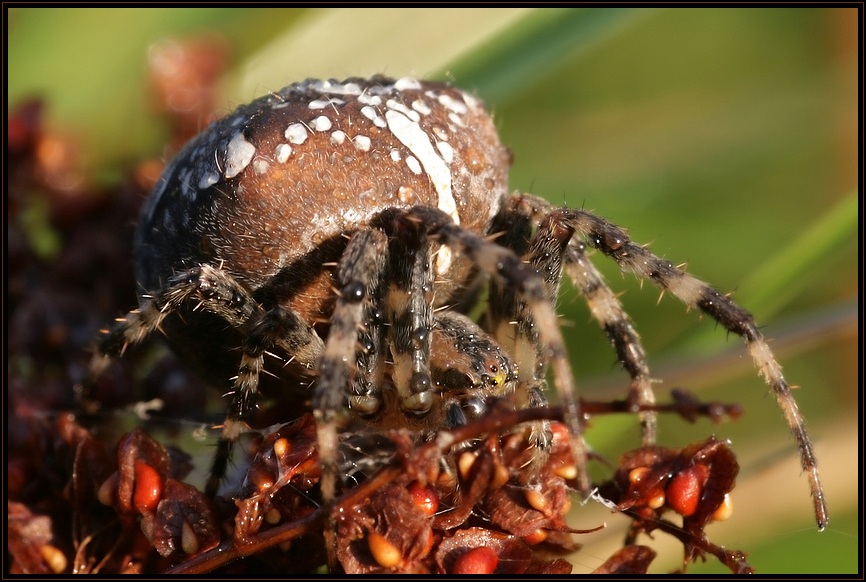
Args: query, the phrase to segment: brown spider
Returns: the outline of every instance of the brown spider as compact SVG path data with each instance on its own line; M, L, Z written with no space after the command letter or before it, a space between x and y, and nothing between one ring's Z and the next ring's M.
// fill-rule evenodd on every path
M207 492L215 495L231 442L247 426L259 395L297 394L297 409L286 413L287 419L299 417L309 406L315 415L322 473L322 495L326 505L335 498L339 432L407 427L427 440L441 429L459 427L483 414L488 396L503 398L514 408L545 407L544 384L548 364L571 432L578 488L587 494L586 449L581 434L581 413L554 308L563 267L581 292L632 379L627 400L640 414L644 446L655 442L654 400L645 354L631 321L584 252L586 243L708 315L745 340L756 365L772 389L796 438L810 482L819 530L828 523L814 452L790 389L752 316L724 295L633 242L622 228L581 209L556 208L532 195L508 193L509 150L501 144L492 120L478 99L448 84L375 77L333 81L306 80L243 106L202 132L168 165L146 205L134 239L141 304L103 337L92 368L95 375L115 356L160 328L176 352L217 386L231 381L232 401ZM527 464L525 480L532 483L552 443L548 422L537 421L531 439L540 461ZM467 317L487 284L488 306L478 324Z

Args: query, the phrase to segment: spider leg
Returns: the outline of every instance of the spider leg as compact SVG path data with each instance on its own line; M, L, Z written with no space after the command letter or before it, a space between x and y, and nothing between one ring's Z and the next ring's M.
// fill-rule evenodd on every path
M494 278L490 282L490 296L488 305L489 327L495 331L497 339L515 355L521 370L521 385L525 401L520 404L525 407L542 407L548 405L543 390L546 374L547 354L534 323L531 310L514 287ZM498 234L497 243L513 251L520 256L522 261L531 265L543 278L547 301L551 306L555 305L561 278L562 256L572 233L557 233L548 228L538 228L533 236L533 231L538 219L519 204L519 198L508 199L492 223L489 231ZM542 466L552 443L552 434L548 420L535 423L529 440L538 448L539 454L529 466L526 477L532 477L533 473Z
M391 377L396 389L400 408L411 415L424 415L432 408L433 395L429 371L430 346L433 323L432 295L433 277L430 243L425 225L402 220L398 213L386 227L389 235L389 285L385 299L386 318L390 325L390 348L393 365Z
M416 206L406 211L404 217L408 221L426 225L431 235L437 235L441 243L467 256L483 273L501 276L520 293L527 306L539 338L539 343L545 346L552 366L556 385L565 414L565 420L573 434L572 447L575 463L579 469L578 486L583 494L589 491L589 483L586 471L586 450L581 434L579 406L575 391L575 386L555 312L551 303L545 279L530 265L525 263L512 251L485 239L455 224L447 214L437 208ZM564 237L570 237L572 233L563 231L555 234Z
M593 316L605 332L615 350L618 359L631 377L628 400L636 407L653 405L655 400L646 353L631 320L614 293L604 280L602 275L586 255L584 242L579 237L572 237L563 257L565 269L575 286L583 296ZM519 212L531 217L537 223L557 209L548 202L529 194L520 194L511 198L510 202ZM648 410L638 413L642 431L642 446L648 446L655 444L657 429L657 415L655 411Z
M258 406L259 378L264 368L264 354L279 349L289 355L295 363L312 370L323 348L323 343L314 330L292 309L278 305L266 311L257 305L252 321L240 324L249 328L243 339L241 360L231 393L232 397L210 473L205 486L206 495L214 497L226 472L233 442L248 429L247 421ZM231 325L239 322L224 317Z
M196 300L199 307L219 315L234 327L242 327L258 309L255 301L247 290L236 282L228 273L205 264L174 275L159 293L142 299L139 309L132 311L125 317L117 320L117 324L103 333L98 343L95 354L90 366L90 378L95 379L101 373L114 357L122 356L128 346L140 343L151 333L159 328L166 317L176 312L189 301Z
M350 383L355 372L359 337L363 333L366 305L371 293L379 284L385 264L386 236L379 231L370 230L357 232L349 242L338 264L337 275L340 290L331 319L331 326L319 363L319 378L313 398L313 407L316 420L320 463L322 472L320 484L326 521L324 532L329 567L332 571L337 567L336 546L336 524L331 510L335 498L338 443L338 415L346 409L346 388Z
M191 302L196 302L194 309L204 309L217 315L230 326L246 332L238 375L234 383L232 400L205 490L208 495L214 496L225 473L232 443L246 428L245 420L254 409L259 375L263 367L264 352L279 348L306 366L312 367L321 350L322 342L311 328L292 310L279 306L267 311L258 305L250 292L227 272L206 264L202 264L173 276L159 293L142 301L139 309L130 313L102 337L91 365L90 378L94 380L110 361L110 357L122 355L128 345L138 343L159 327L166 318Z
M564 209L553 212L552 216L575 229L585 237L589 244L615 260L620 266L650 280L663 289L669 291L689 306L695 306L732 332L743 338L760 373L770 387L798 444L802 467L809 479L818 529L823 530L828 522L826 502L818 472L817 463L804 421L781 370L752 315L729 298L705 283L677 268L671 263L656 256L645 248L631 241L624 229L586 211L571 209Z
M630 318L613 292L605 282L603 277L586 255L584 242L574 239L566 251L566 269L572 281L584 297L592 315L604 330L614 348L619 360L631 377L628 400L634 407L650 406L655 403L655 398L646 353ZM657 431L657 413L652 410L646 410L638 413L642 436L642 446L650 446L655 444Z

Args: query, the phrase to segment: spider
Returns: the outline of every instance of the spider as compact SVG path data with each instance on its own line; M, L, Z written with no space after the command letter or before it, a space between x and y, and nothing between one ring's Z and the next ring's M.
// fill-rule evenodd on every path
M813 449L788 383L751 315L724 295L630 240L625 230L583 209L558 208L532 195L508 192L507 174L512 159L478 98L448 84L378 76L337 81L305 80L244 105L198 134L168 165L145 206L136 231L135 252L141 304L102 336L91 370L97 375L111 359L159 328L174 350L215 385L229 386L231 401L208 491L215 495L231 442L244 431L261 394L297 394L298 409L286 414L296 419L309 406L315 415L322 467L322 497L326 504L335 496L339 434L351 425L368 430L407 427L425 438L483 415L489 396L504 399L517 408L547 406L544 391L548 366L571 433L579 490L589 492L580 410L554 308L563 268L581 292L631 378L628 400L640 414L643 445L653 444L656 430L650 374L639 338L616 297L587 257L587 245L702 311L745 340L753 360L771 388L798 443L803 468L809 477L819 530L828 520ZM548 423L537 422L530 440L542 460L552 441ZM465 315L475 309L486 286L487 308L477 323ZM533 463L526 468L526 481L533 480Z

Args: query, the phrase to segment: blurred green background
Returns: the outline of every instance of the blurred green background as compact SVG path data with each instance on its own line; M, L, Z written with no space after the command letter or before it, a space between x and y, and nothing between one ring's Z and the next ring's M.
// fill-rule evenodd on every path
M234 65L224 84L224 110L302 78L386 74L451 80L480 94L493 112L504 142L515 152L510 184L558 203L584 207L630 229L632 237L675 263L689 261L689 271L725 292L736 290L735 299L755 314L793 385L816 445L831 514L829 530L819 534L814 527L807 482L800 474L794 442L741 342L667 296L656 306L658 292L596 255L596 261L621 297L644 341L662 401L676 385L698 392L702 398L742 403L747 412L740 420L713 427L706 419L690 426L678 418L662 419L660 444L681 446L714 433L731 440L742 467L734 495L735 513L729 521L707 527L713 542L745 551L759 573L854 573L858 569L860 492L858 239L858 12L854 9L303 10L299 9L15 9L8 11L8 107L33 94L48 99L50 126L81 140L93 179L110 183L132 162L161 154L170 129L153 117L146 75L148 47L158 40L216 33L229 40ZM580 298L567 286L559 305L578 383L585 398L607 399L623 393L628 379ZM592 503L574 510L572 526L587 529L607 520L609 528L578 541L587 545L572 558L576 572L593 570L620 545L625 521ZM597 418L586 437L597 450L613 458L640 443L633 418ZM682 551L658 534L655 546L663 555L653 566L658 573L677 568ZM712 560L690 567L692 573L726 571Z

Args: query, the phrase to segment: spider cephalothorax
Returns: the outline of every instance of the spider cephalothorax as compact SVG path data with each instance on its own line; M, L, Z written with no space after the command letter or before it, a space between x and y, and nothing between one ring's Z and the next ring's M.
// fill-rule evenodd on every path
M545 406L543 388L548 364L572 433L578 488L588 491L577 399L553 308L563 267L583 294L632 379L628 400L640 409L644 444L654 442L653 396L644 352L630 321L585 254L585 242L707 314L746 340L753 358L773 390L799 443L804 468L810 475L820 528L827 522L814 456L790 390L751 315L725 296L629 240L626 231L584 210L556 208L533 196L508 193L509 150L500 143L493 121L478 99L448 84L377 77L342 81L306 80L254 101L208 127L169 164L145 207L134 241L141 305L103 338L101 354L116 354L160 327L175 350L216 384L232 384L233 398L223 438L231 439L242 429L258 392L295 391L309 401L317 423L325 502L334 495L338 435L346 420L372 429L406 426L426 438L480 416L489 397L504 399L517 408ZM549 426L539 421L531 439L542 458L551 444ZM477 324L468 318L488 280L488 308ZM287 420L301 416L301 409L286 411ZM526 481L532 481L534 463L528 463Z

